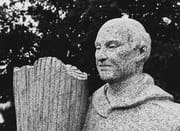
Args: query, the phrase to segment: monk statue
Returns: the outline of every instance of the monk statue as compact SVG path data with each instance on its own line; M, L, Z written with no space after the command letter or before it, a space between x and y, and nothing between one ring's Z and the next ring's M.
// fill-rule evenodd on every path
M91 97L89 106L84 126L83 131L180 131L180 104L174 102L172 95L163 90L155 84L153 78L148 74L143 72L143 68L144 64L148 59L150 55L151 49L151 38L149 34L141 23L134 19L126 17L122 17L120 18L116 18L109 20L102 25L98 32L95 42L96 51L95 52L96 63L97 69L101 79L107 83L95 91Z

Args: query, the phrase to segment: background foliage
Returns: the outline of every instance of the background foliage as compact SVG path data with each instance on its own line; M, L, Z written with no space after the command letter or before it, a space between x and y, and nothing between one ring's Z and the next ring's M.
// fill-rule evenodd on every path
M151 1L137 0L120 1L118 0L1 0L0 3L0 77L1 84L0 91L0 101L5 102L9 100L13 101L12 88L12 73L13 67L31 64L40 57L49 56L54 56L60 58L64 63L68 63L78 67L83 71L85 71L89 74L90 94L102 84L104 83L99 80L95 66L94 59L94 41L98 30L104 22L112 18L120 17L125 14L129 15L129 17L139 20L145 27L150 34L152 39L152 50L150 59L146 64L144 70L152 75L155 79L157 84L167 91L173 94L178 102L180 91L178 81L179 80L178 76L180 71L179 67L180 51L180 0L149 0ZM15 119L9 119L10 116L14 118L14 107L4 113L6 121L1 128L4 130L15 130Z

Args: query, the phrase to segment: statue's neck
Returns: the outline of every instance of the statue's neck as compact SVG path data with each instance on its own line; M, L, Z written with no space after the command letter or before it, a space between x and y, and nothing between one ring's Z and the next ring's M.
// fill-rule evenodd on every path
M142 82L141 81L143 78L143 74L141 73L137 73L139 74L136 74L132 76L127 78L127 79L120 81L112 83L108 83L107 86L108 86L108 90L107 91L109 95L113 96L117 97L115 96L120 96L124 97L128 95L129 97L129 95L133 95L133 92L137 90L136 88L138 88L137 85Z

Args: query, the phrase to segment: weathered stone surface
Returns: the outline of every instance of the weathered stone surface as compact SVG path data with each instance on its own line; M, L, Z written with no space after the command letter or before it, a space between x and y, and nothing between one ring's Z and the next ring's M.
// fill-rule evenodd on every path
M133 19L122 17L124 18L115 18L110 20L103 24L98 33L95 42L96 51L95 54L97 69L99 73L101 79L107 83L99 89L93 93L88 112L86 117L86 121L84 126L83 131L173 131L179 129L180 125L180 104L174 103L173 100L173 96L164 91L155 85L152 77L147 74L143 73L143 68L144 64L149 57L151 49L151 39L149 35L146 31L141 23Z
M32 66L24 66L20 68L14 68L14 77L13 79L14 83L14 87L15 107L16 111L17 131L80 131L83 125L87 105L87 101L88 93L86 85L86 79L82 80L74 77L69 74L65 65L59 60L53 57L44 57L46 58L41 58Z

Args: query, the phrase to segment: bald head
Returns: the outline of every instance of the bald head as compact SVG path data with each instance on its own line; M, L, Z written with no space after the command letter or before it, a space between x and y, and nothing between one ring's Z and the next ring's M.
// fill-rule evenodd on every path
M95 55L96 61L96 65L101 79L109 83L112 83L125 80L136 74L140 74L143 70L143 66L145 62L148 58L150 54L151 46L151 40L149 35L146 31L142 24L137 21L133 19L127 18L116 18L108 21L101 27L97 35L95 43L96 50Z
M120 42L129 44L133 47L135 48L139 48L146 49L145 55L146 55L143 60L144 60L144 62L148 59L150 54L151 48L151 40L150 36L146 31L142 24L136 20L130 18L124 17L120 17L122 18L115 18L108 21L104 24L102 26L99 31L97 35L97 41L102 41L102 42L110 38L107 38L107 33L109 33L112 35L112 39L120 41Z
M119 29L126 30L128 29L132 31L133 32L146 32L146 31L142 24L135 20L130 18L122 17L120 18L115 18L108 21L102 26L100 30L104 28Z

